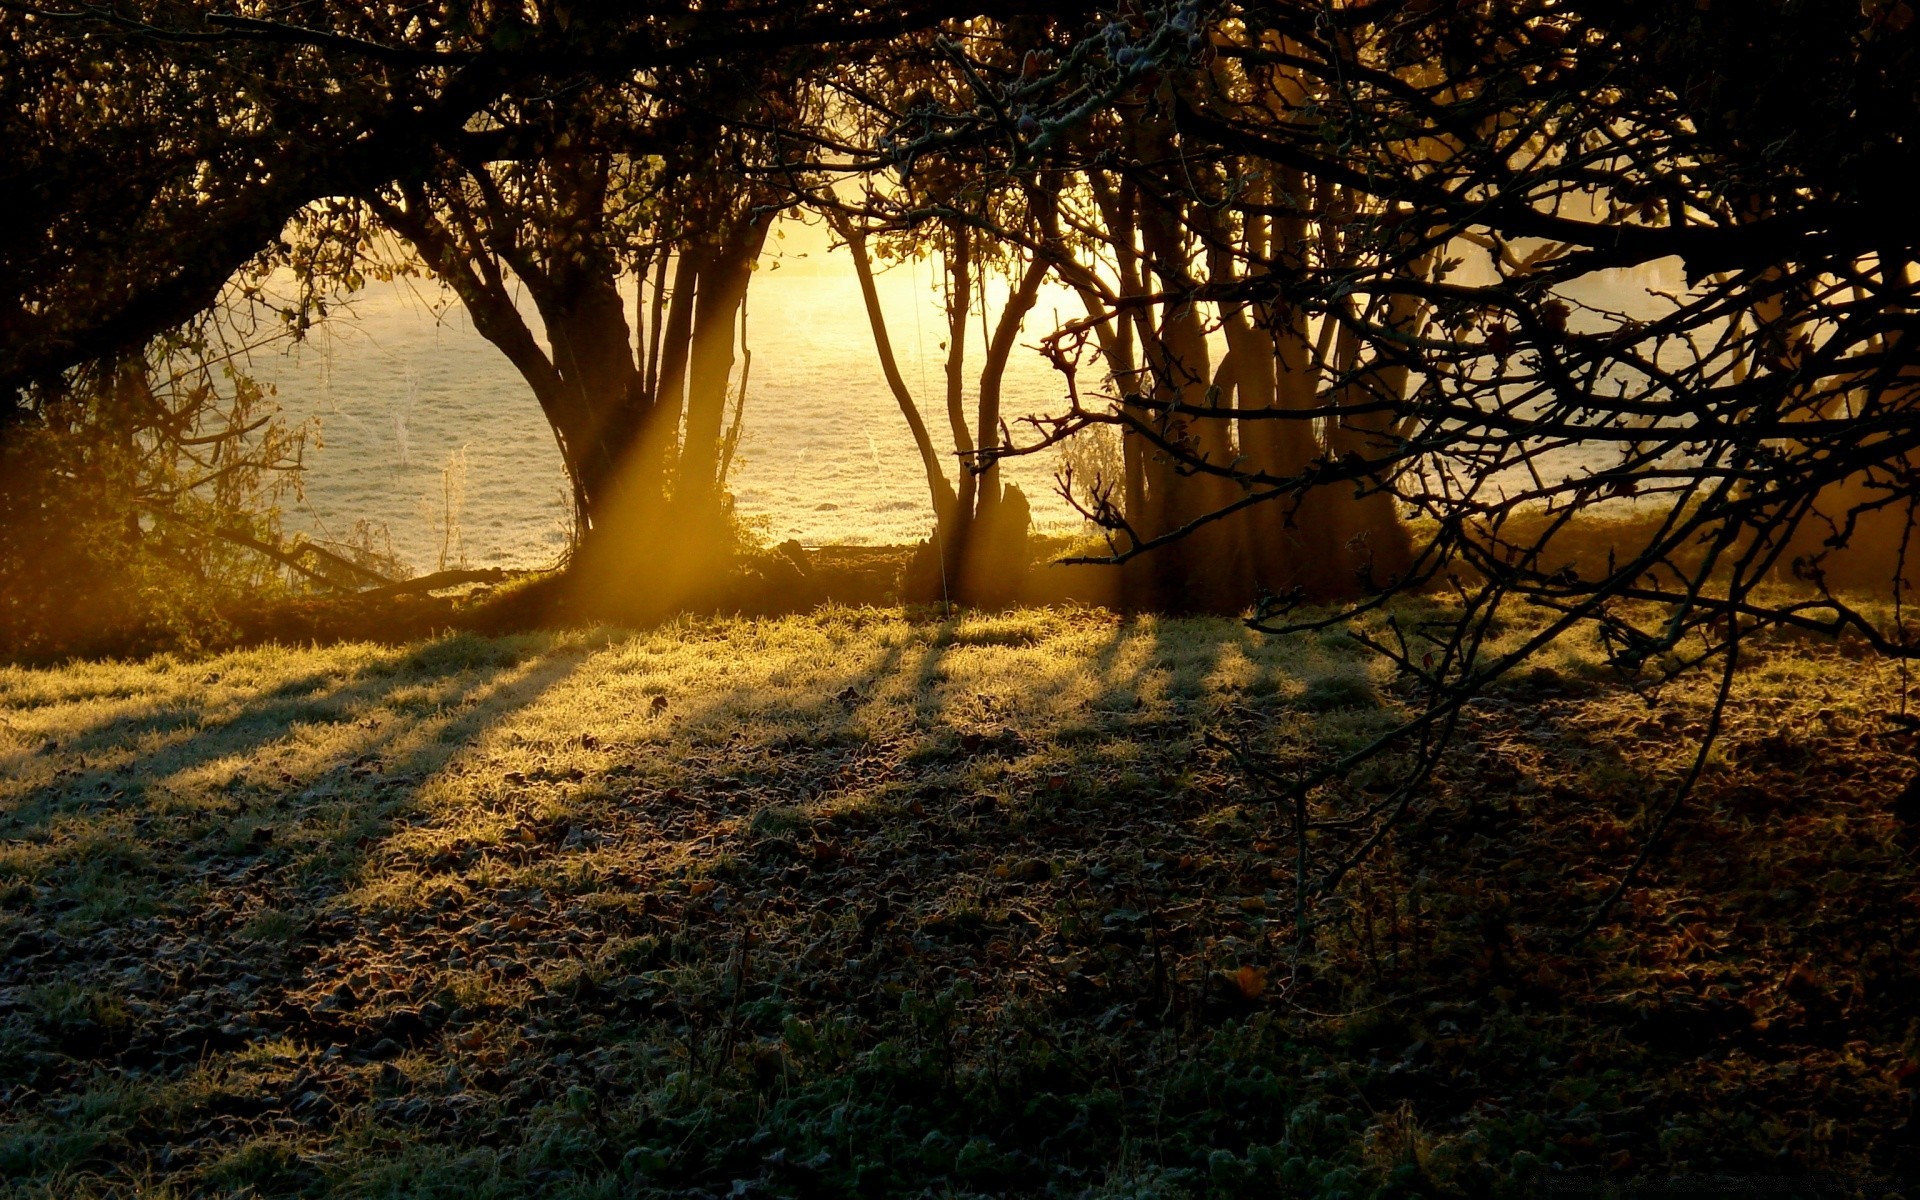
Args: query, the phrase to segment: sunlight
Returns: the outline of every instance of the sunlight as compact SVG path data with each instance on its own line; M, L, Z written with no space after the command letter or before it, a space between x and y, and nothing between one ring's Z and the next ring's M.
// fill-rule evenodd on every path
M1920 581L1920 264L1909 180L1920 178L1919 0L1806 0L1762 6L1150 0L986 10L960 2L658 5L122 2L0 10L0 941L0 1200L909 1198L1870 1197L1920 1194L1913 913L1920 900L1920 636L1909 594Z

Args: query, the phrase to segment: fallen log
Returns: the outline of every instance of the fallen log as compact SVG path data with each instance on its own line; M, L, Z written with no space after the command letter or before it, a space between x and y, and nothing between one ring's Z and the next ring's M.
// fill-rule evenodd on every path
M378 599L431 591L474 583L500 583L511 577L514 573L502 568L482 568L449 570L351 593L357 598Z

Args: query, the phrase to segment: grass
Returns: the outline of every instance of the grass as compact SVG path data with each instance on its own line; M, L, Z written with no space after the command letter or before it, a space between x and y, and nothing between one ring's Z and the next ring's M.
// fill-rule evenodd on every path
M1577 950L1564 940L1637 850L1651 803L1683 764L1704 697L1679 686L1656 709L1610 685L1588 648L1571 642L1473 711L1424 808L1321 912L1312 946L1293 945L1291 840L1283 818L1205 741L1216 730L1302 763L1358 745L1394 720L1396 687L1342 638L1258 639L1230 621L1128 620L1080 610L1031 610L938 623L873 609L771 620L693 620L646 633L593 631L0 669L0 1196L1249 1195L1602 1195L1613 1178L1761 1173L1839 1189L1920 1170L1908 1129L1920 1066L1910 835L1890 809L1912 770L1910 737L1878 720L1905 684L1893 669L1819 642L1769 645L1744 673L1723 756L1614 928ZM1327 818L1375 801L1365 776L1315 799Z

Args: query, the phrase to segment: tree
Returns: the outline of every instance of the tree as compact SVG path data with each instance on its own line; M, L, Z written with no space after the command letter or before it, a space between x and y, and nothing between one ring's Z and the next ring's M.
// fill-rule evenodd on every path
M16 209L0 235L0 407L17 411L22 388L95 357L133 350L209 308L232 275L276 239L294 210L332 189L394 177L428 145L459 132L483 86L484 67L458 68L435 80L432 52L343 50L332 56L281 46L188 8L47 11L10 5L0 12L0 135L10 147L0 180ZM344 65L367 86L343 90L332 86Z
M403 238L422 267L458 295L479 332L503 352L527 383L555 433L575 499L578 583L602 600L660 611L690 602L722 572L730 542L723 488L744 395L730 386L749 284L779 199L753 176L756 141L729 122L766 104L790 104L791 81L724 68L573 91L560 99L489 110L500 147L493 153L444 154L431 178L390 185L364 200L379 226ZM347 261L378 249L350 206L319 236L352 245ZM521 288L533 304L530 316L515 301Z
M775 7L725 3L676 13L603 4L440 8L363 0L317 8L304 4L213 6L173 0L111 5L0 5L0 135L10 149L0 180L16 210L0 241L0 412L17 409L22 388L100 356L134 349L211 307L230 278L277 241L286 223L311 203L415 177L437 152L469 140L469 121L502 99L560 94L584 80L621 80L641 72L738 61L808 46L827 51L927 26L973 7L925 0L874 10L824 1Z
M999 464L1004 379L1021 331L1051 270L1049 257L994 234L1008 228L1034 229L1052 207L1057 178L1039 166L1006 186L958 159L939 158L864 177L864 194L852 205L830 195L818 201L853 258L882 370L914 438L932 498L935 533L907 569L906 594L916 599L1002 605L1020 596L1028 567L1030 510L1020 488L1004 483ZM900 138L939 121L971 85L954 67L960 42L975 48L967 66L972 79L1017 77L1024 62L1044 53L1045 34L1037 22L1008 27L979 23L903 40L862 76L857 103L834 112L848 137ZM939 451L895 357L874 278L875 244L891 260L937 258L945 313L943 400L950 449ZM974 317L980 319L983 348L977 374L970 378L968 345ZM956 461L953 478L942 463L949 455ZM988 298L1004 284L1005 294L997 305Z
M1255 505L1245 498L1260 476L1292 478L1350 458L1391 431L1377 422L1408 381L1366 338L1334 335L1343 317L1263 296L1253 279L1272 275L1275 263L1331 272L1367 252L1343 237L1344 225L1311 218L1327 203L1363 210L1368 201L1307 172L1239 155L1185 129L1182 108L1265 113L1270 127L1280 108L1317 106L1324 85L1293 70L1200 54L1214 39L1261 37L1236 24L1203 31L1195 9L1118 14L1077 43L1065 27L1010 58L1000 37L967 58L945 112L894 153L922 177L947 171L1028 200L1017 223L988 203L948 214L1021 249L1080 293L1089 315L1072 327L1074 371L1091 349L1116 406L1108 416L1122 431L1123 470L1085 510L1121 540L1124 594L1147 607L1240 611L1263 593L1338 599L1391 582L1408 569L1411 545L1395 504L1378 479L1346 477L1302 492L1288 504ZM1403 302L1389 319L1409 328L1419 316ZM1430 256L1397 267L1417 277L1431 265ZM1318 409L1321 397L1341 410L1330 420Z
M1416 517L1384 573L1373 554L1356 600L1327 614L1298 610L1307 587L1264 606L1260 627L1277 631L1335 625L1406 590L1441 586L1459 597L1457 612L1371 642L1399 671L1409 702L1400 728L1351 756L1293 772L1249 761L1294 815L1302 847L1301 902L1331 888L1421 802L1421 787L1466 703L1566 630L1593 627L1625 681L1648 688L1709 662L1718 666L1723 706L1743 642L1777 627L1855 636L1882 654L1916 653L1905 605L1920 459L1920 363L1915 362L1916 250L1910 224L1894 219L1915 150L1914 20L1906 4L1776 4L1754 14L1632 3L1493 6L1412 1L1360 6L1278 2L1219 7L1143 6L1080 39L1064 58L1075 69L999 100L1019 138L1010 158L1081 140L1112 263L1138 271L1054 340L1063 367L1088 339L1113 348L1127 320L1142 351L1142 381L1103 407L1078 401L1025 450L1110 423L1153 450L1130 459L1121 502L1094 509L1117 533L1113 563L1188 546L1181 575L1228 563L1224 529L1262 505L1288 513L1302 530L1343 525L1308 515L1335 498L1377 545L1383 511ZM1310 362L1313 400L1263 406L1265 377L1200 372L1204 305L1225 313L1227 347L1256 346L1238 361ZM1315 815L1309 802L1356 763L1384 756L1399 766L1388 794L1362 811ZM1677 264L1684 286L1650 290L1631 312L1593 298L1602 273ZM1703 765L1719 724L1715 715L1691 771L1653 818L1649 840L1618 886L1647 858ZM1518 604L1551 617L1518 645L1497 645L1494 633ZM1891 609L1864 604L1841 585L1875 582ZM1258 434L1265 421L1314 430L1304 463L1305 434ZM984 154L989 138L954 139L957 152ZM1811 99L1776 87L1786 77L1810 81Z
M575 572L587 593L651 592L654 611L688 598L683 583L717 573L708 551L725 549L722 489L739 423L725 424L734 330L775 182L736 175L744 145L799 118L776 107L731 124L761 94L754 70L804 70L854 46L935 23L960 10L940 0L870 10L828 2L778 7L722 4L679 14L604 5L429 9L370 1L331 6L248 6L244 12L157 0L138 5L0 8L0 126L14 150L0 179L26 205L0 239L0 440L33 423L38 396L90 362L114 360L215 306L230 281L255 282L278 261L351 284L360 269L357 225L317 245L281 241L289 221L345 197L372 198L459 283L481 329L503 346L532 384L560 439L584 536ZM643 180L651 162L660 174L692 165L703 173L647 219L617 212L613 229L595 202L626 200L595 189ZM632 363L627 336L646 324L637 305L632 328L622 329L619 272L652 267L648 362ZM542 350L504 292L507 277L532 282L555 355ZM644 123L678 106L677 162L665 167ZM511 227L520 218L552 215L566 208L537 247ZM297 334L325 307L315 291L283 315ZM572 133L606 135L609 121L627 141L565 145ZM688 558L666 579L646 579L646 564ZM701 90L716 81L749 84L736 96ZM659 506L669 490L682 511L669 521ZM638 243L639 224L656 217L662 225ZM602 114L583 107L584 96L611 102Z

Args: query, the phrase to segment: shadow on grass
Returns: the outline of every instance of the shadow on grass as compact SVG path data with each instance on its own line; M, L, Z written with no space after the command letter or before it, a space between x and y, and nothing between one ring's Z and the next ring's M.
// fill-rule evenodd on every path
M50 1067L64 1073L111 1061L119 1068L160 1068L246 1045L272 1027L289 971L324 937L317 925L354 884L369 849L416 817L420 787L475 737L538 699L578 666L578 647L525 641L494 646L464 637L342 663L350 678L300 670L286 683L211 702L220 715L207 720L191 701L163 700L160 714L116 716L46 754L46 783L15 779L0 812L0 884L5 898L0 1007L28 1018L0 1053L30 1083ZM411 690L430 705L398 704Z
M97 812L51 798L6 833L0 999L0 1168L23 1195L129 1191L137 1181L260 1195L1121 1194L1538 1194L1552 1168L1581 1177L1687 1171L1711 1154L1748 1171L1776 1161L1765 1114L1797 1114L1781 1136L1796 1166L1903 1169L1895 1072L1909 1028L1899 916L1914 873L1865 804L1812 799L1808 774L1849 732L1743 710L1734 745L1764 748L1766 775L1707 795L1624 910L1650 930L1570 957L1553 938L1626 857L1673 740L1600 691L1542 677L1477 712L1425 810L1319 916L1314 945L1293 947L1290 856L1274 817L1201 736L1225 726L1302 757L1334 752L1391 720L1390 703L1343 641L1255 639L1236 624L1035 611L917 623L868 611L799 620L686 623L646 634L540 639L462 650L459 641L379 660L391 674L332 682L326 736L270 738L231 711L154 757L142 808ZM311 680L354 662L344 648L261 682L262 712L289 721ZM74 890L146 873L145 912L75 918ZM138 852L83 880L63 823L85 819ZM1850 981L1780 982L1797 962L1849 962ZM96 728L81 754L107 756L117 744ZM1765 924L1790 909L1829 918Z

